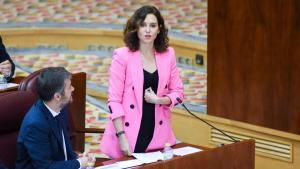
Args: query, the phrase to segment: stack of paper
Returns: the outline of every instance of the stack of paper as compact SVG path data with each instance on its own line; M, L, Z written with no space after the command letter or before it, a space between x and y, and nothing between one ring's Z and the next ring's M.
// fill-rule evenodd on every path
M159 151L155 151L157 152L143 153L133 153L132 155L137 159L142 162L146 164L149 163L157 162L159 160L163 160L163 154Z
M194 153L202 151L201 149L196 148L188 146L186 147L185 147L174 149L173 150L174 155L180 156L184 156L185 155Z

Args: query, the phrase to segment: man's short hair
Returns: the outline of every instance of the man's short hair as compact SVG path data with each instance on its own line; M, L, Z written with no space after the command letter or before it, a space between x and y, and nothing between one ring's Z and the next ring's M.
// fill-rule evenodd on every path
M66 80L71 78L71 73L66 70L65 68L61 67L48 67L43 70L37 79L37 92L41 100L42 99L44 101L48 101L52 99L53 99L55 93L59 93L64 94L65 83L65 79Z

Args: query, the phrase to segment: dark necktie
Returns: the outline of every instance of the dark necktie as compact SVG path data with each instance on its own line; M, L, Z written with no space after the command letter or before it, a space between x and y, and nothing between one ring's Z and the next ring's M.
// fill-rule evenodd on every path
M56 124L57 125L58 129L62 130L61 118L60 115L58 115L54 117Z

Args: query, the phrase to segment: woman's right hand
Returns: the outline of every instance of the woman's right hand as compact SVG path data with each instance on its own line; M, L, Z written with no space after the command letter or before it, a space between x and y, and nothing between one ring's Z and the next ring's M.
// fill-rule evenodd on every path
M9 76L11 74L12 64L7 60L0 63L0 73L4 75L5 76Z
M132 154L129 143L127 139L125 134L122 134L118 137L119 141L120 147L123 154L127 156L131 156Z

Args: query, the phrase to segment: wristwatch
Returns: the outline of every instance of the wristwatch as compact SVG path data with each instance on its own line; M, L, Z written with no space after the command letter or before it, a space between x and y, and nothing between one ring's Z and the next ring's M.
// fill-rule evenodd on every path
M125 134L125 131L123 129L122 131L116 132L116 136L118 137L123 134Z

